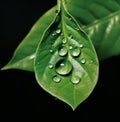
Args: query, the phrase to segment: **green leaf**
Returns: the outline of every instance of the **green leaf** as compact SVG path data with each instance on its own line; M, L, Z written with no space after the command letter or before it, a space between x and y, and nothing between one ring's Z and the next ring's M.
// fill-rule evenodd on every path
M68 0L67 7L68 11L76 18L77 22L81 25L83 30L86 31L88 35L91 39L94 45L98 55L99 59L102 60L108 58L112 56L115 56L120 54L120 0L81 0ZM80 13L82 14L79 14Z
M68 10L75 18L84 31L86 32L91 39L96 50L98 56L100 60L108 58L112 56L115 56L120 54L120 27L120 1L118 0L109 0L105 1L101 0L86 0L84 3L84 0L69 0L66 5ZM28 71L32 71L35 69L34 68L33 64L35 51L40 39L41 39L43 33L48 26L52 21L55 16L56 7L55 7L51 9L41 17L40 18L34 25L28 34L22 42L18 47L15 52L12 59L3 69L8 69L12 68L28 70Z
M91 42L84 32L83 32L78 24L74 18L68 13L66 7L65 9L65 4L64 1L61 7L61 11L59 11L54 20L49 26L44 35L37 49L35 61L35 73L37 81L42 88L49 93L54 96L63 101L72 107L73 110L88 97L93 90L97 82L98 76L98 60L93 46Z
M7 65L6 65L1 69L3 70L12 69L10 68L25 70L30 71L34 71L34 68L33 63L34 65L35 52L38 44L41 39L42 36L45 30L51 22L52 22L55 15L55 13L56 7L53 8L37 21L31 29L27 36L24 38L20 45L19 45L14 53L13 57L12 58Z

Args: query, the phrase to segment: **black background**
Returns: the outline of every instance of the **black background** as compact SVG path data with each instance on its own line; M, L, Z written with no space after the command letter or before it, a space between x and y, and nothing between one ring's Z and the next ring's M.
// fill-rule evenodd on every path
M17 120L24 118L34 119L38 117L40 121L45 114L44 120L51 114L51 118L54 120L55 115L60 117L56 121L64 117L64 120L70 118L74 118L75 121L87 120L91 121L92 120L96 120L112 119L116 120L119 119L120 103L120 64L120 56L116 56L100 62L100 66L99 77L98 83L95 88L91 95L74 111L65 103L59 100L57 100L42 89L37 83L35 78L34 73L20 70L13 70L0 71L0 112L6 116L11 114L11 118L17 117ZM6 64L11 58L14 51L24 37L32 26L41 15L53 6L56 5L56 0L2 0L0 3L0 68ZM36 117L32 116L36 114ZM69 115L72 114L72 116Z

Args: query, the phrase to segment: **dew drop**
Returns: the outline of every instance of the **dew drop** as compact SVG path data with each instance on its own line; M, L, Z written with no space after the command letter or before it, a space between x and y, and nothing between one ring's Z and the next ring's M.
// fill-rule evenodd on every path
M78 31L79 31L79 28L78 27L74 28Z
M87 61L83 58L81 61L82 64L85 64L86 62Z
M73 76L72 79L72 83L74 84L78 84L81 80L82 79L78 76Z
M66 44L67 42L66 38L65 40L64 38L62 41L63 44Z
M60 28L59 30L58 28L56 31L57 34L60 34L61 32Z
M53 65L51 64L50 63L48 67L51 69L53 68Z
M79 56L81 52L80 48L76 47L72 49L72 56L74 57L78 57Z
M71 21L73 19L70 17L67 18Z
M58 50L58 52L60 56L64 56L67 55L68 51L67 53L67 48L65 46L61 46Z
M72 70L72 65L69 61L65 60L61 60L58 62L57 63L55 66L56 72L60 75L68 75Z
M48 50L51 52L49 53L53 53L53 49Z
M83 44L80 44L80 48L83 48Z
M52 36L56 36L56 33L52 33Z
M74 48L70 45L69 48L71 50Z
M63 33L61 33L61 36L63 36Z
M61 78L56 75L54 76L53 77L53 81L57 83L59 83L61 80Z

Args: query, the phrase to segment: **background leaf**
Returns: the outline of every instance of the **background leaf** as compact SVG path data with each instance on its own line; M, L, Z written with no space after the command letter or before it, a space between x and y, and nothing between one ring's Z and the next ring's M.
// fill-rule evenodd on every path
M88 97L93 90L97 82L98 76L98 62L96 54L93 46L91 42L78 25L72 16L62 7L62 11L61 11L45 33L41 42L38 47L35 60L35 73L37 81L42 88L52 95L56 97L70 105L73 109L73 110L82 102Z
M120 0L106 0L108 1L102 0L85 0L87 1L81 0L66 0L68 1L67 6L69 11L76 19L82 27L87 33L88 35L91 39L94 45L96 50L99 57L99 59L104 59L108 58L112 56L119 55L120 53ZM82 14L79 14L80 13Z

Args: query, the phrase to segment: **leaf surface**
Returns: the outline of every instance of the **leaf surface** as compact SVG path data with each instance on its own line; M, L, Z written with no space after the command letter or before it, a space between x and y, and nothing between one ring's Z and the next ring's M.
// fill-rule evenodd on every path
M27 35L16 49L11 60L10 60L8 64L3 67L2 70L13 69L18 69L30 71L34 71L34 65L33 67L35 55L36 49L40 40L41 40L42 36L44 32L47 28L50 23L52 22L54 17L56 13L55 14L56 7L53 8L48 12L44 14L44 17L42 17L36 22Z
M87 1L81 0L66 0L68 1L67 6L68 11L75 17L77 21L82 27L82 28L88 35L91 39L98 55L99 59L102 60L110 57L115 56L120 54L120 0L85 0ZM79 14L80 13L82 14Z
M37 81L42 88L49 93L54 96L63 101L72 107L73 110L88 97L93 90L97 82L98 76L98 60L93 46L91 42L87 36L81 29L77 22L76 21L68 12L65 6L65 3L63 2L61 7L61 11L59 11L55 18L53 23L51 23L49 27L46 31L42 39L42 40L37 49L35 61L35 73Z
M76 20L84 31L86 32L92 41L95 48L98 56L100 60L101 60L115 56L120 54L120 1L118 0L106 0L108 1L102 0L85 0L87 1L81 0L66 0L67 2L66 6L69 12L73 16L74 16ZM40 18L34 25L28 34L22 42L18 47L15 52L12 59L3 69L11 69L9 68L23 69L29 71L34 71L34 67L33 65L36 48L38 44L41 39L42 35L45 30L53 20L55 16L56 7L55 7L51 9L41 17Z

